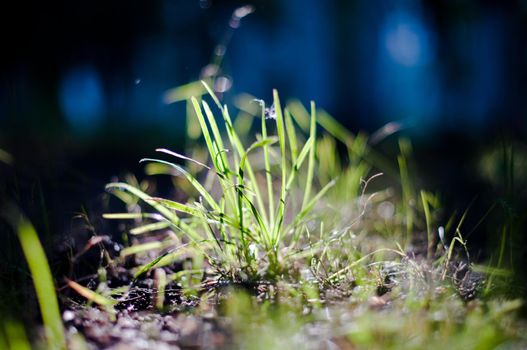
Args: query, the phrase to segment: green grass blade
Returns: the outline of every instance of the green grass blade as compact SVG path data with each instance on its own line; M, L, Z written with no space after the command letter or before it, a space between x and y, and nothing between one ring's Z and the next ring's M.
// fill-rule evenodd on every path
M227 134L232 148L240 151L240 147L241 141L240 143L238 136L237 138L236 132L233 126L232 119L231 121L226 105L224 108L221 104L216 95L205 81L202 81L202 83L209 94L222 114L223 119L227 130ZM235 161L234 169L238 167ZM209 110L210 112L210 107ZM242 148L243 151L243 147Z
M128 192L144 201L151 206L162 215L173 223L177 224L180 222L180 218L174 213L170 210L153 200L151 196L136 188L126 183L110 183L105 186L107 191L119 190Z
M181 230L191 239L195 241L201 240L200 236L180 219L172 210L166 207L154 199L154 198L140 190L126 183L111 183L106 185L106 190L109 191L118 190L130 192L130 193L139 198L149 205L153 207L156 211L175 225L180 227ZM164 163L171 164L177 167L185 172L183 169L171 163L166 162ZM188 176L192 178L192 176L187 173ZM209 194L205 191L204 192L208 194Z
M276 222L274 226L273 239L273 246L276 248L278 236L283 222L283 217L285 213L285 203L286 191L287 171L286 146L285 132L282 108L280 102L277 90L273 89L273 99L275 108L276 116L277 131L278 135L281 159L281 185L280 200L278 210L276 217Z
M47 342L50 349L65 349L66 345L64 331L60 314L56 292L50 268L43 248L34 227L20 213L13 214L18 216L18 221L13 222L21 244L23 252L29 267L35 288L46 332Z
M155 263L155 267L161 267L168 266L174 263L175 261L180 260L184 256L190 256L196 252L196 251L202 254L206 255L203 250L201 246L194 245L190 247L190 244L185 244L169 251L168 254L164 254L160 260ZM138 271L143 269L143 268L151 263L151 262L143 265L139 267ZM203 247L206 247L206 244L203 244Z
M408 168L408 158L410 154L411 150L411 146L408 140L400 140L399 143L400 150L400 154L397 158L400 172L400 178L402 189L402 195L403 199L402 208L405 214L406 218L406 226L407 230L406 235L406 243L410 242L413 233L414 217L414 210L410 203L414 200L414 192Z
M154 259L140 268L134 275L133 279L135 280L137 279L149 271L154 267L164 258L171 253L171 251L167 251Z
M299 170L307 156L311 148L314 141L312 138L309 138L304 145L304 146L297 159L296 163L293 164L291 173L287 182L286 189L288 192Z
M269 149L267 146L264 146L264 161L265 173L267 188L268 203L269 213L269 226L273 227L275 219L274 218L275 211L274 204L274 197L273 184L271 170L270 162ZM261 130L263 139L267 138L267 130L265 114L265 102L261 100Z
M194 108L192 103L189 99L186 102L186 135L190 140L194 141L200 138L201 134L201 130L198 122L196 116Z
M153 213L105 213L102 218L109 219L121 220L126 219L149 219L162 220L163 216L159 214Z
M240 163L240 168L244 170L245 164L246 166L247 157L249 153L257 148L264 148L277 142L279 138L273 137L268 137L270 138L265 138L261 140L257 141L252 144L251 145L243 155L241 160Z
M212 136L213 134L214 139L218 145L219 149L224 149L223 142L219 129L214 116L207 102L206 101L202 101L202 106L212 131Z
M187 179L205 200L209 204L213 210L219 210L219 206L206 189L202 186L200 182L193 177L190 173L180 166L176 164L162 160L149 158L144 158L139 162L155 162L160 163L171 166ZM154 203L148 203L152 205Z
M168 208L177 211L195 216L199 215L200 211L200 210L191 206L177 202L161 198L155 197L154 197L150 200L159 203Z
M232 181L229 177L232 173L230 164L224 148L223 140L214 116L209 106L206 101L202 101L203 110L204 110L211 128L214 139L213 146L216 152L210 156L215 158L215 162L213 162L219 166L217 169L220 184L224 194L229 202L234 206L236 196ZM240 211L237 215L241 215Z
M106 297L85 287L81 285L76 282L66 279L68 286L74 290L80 295L89 300L99 305L106 307L113 307L117 302L116 300Z
M261 214L265 222L268 223L268 219L266 213L263 198L251 164L250 162L246 162L245 168L248 175L250 181L248 186L255 195L258 207ZM238 156L241 158L246 153L243 145L232 125L232 122L228 110L227 106L223 106L223 113L224 121L226 126L229 139L231 143L237 152Z
M180 154L176 152L171 151L167 149L161 148L156 149L157 152L165 153L184 160L190 161L201 166L206 168L210 170L210 167L198 161L184 155Z
M306 182L303 200L302 205L302 210L306 206L309 200L311 189L313 185L313 181L315 164L315 156L316 142L313 143L309 150L309 156ZM316 119L317 121L316 114L316 108L315 103L311 100L311 116L310 135L310 139L316 140Z
M211 136L204 118L200 104L196 98L192 97L191 101L194 107L201 129L202 133L204 137L207 148L212 159L211 160L215 166L216 169L219 169L218 165L215 160L215 155L216 153L214 149L212 141Z
M201 82L204 87L215 103L220 110L223 110L222 105L218 99L216 95L210 87L208 83L207 82L202 80Z
M3 325L0 324L0 348L8 350L31 350L31 345L27 336L26 332L22 323L17 322L10 320L3 322ZM2 341L2 327L4 331L6 340Z
M298 147L295 128L294 125L291 115L291 114L287 108L285 108L284 115L285 122L287 135L289 143L291 155L291 162L295 164L298 153Z
M287 109L291 112L292 116L300 127L303 132L308 133L310 126L310 122L309 113L301 102L297 100L292 100L287 105Z
M434 243L432 228L431 229L432 222L431 213L429 204L428 195L425 191L421 190L420 192L422 204L425 215L426 226L427 232L427 258L430 259L433 257L433 253Z
M206 93L203 87L203 82L197 81L192 81L192 82L182 85L178 87L167 90L164 95L163 99L165 103L169 104L181 101L185 101L194 96L200 96Z
M205 120L201 107L196 99L192 99L198 120L207 145L208 151L217 173L221 187L228 200L231 204L230 207L235 207L235 195L232 184L229 180L229 174L231 174L229 163L224 151L223 141L216 122L208 104L204 101L202 101L202 106L212 131L212 134L215 140L212 139ZM218 210L217 206L213 206L214 210ZM212 94L213 98L217 99L214 94ZM232 123L230 123L230 127L232 130ZM203 85L207 88L206 84Z
M213 134L214 140L217 146L216 153L211 153L211 157L216 157L219 152L219 158L221 162L218 162L219 166L221 163L221 168L217 170L219 170L222 174L226 175L230 173L230 169L227 158L225 154L223 141L217 124L210 108L206 101L202 101L202 105L206 115Z
M130 230L130 234L135 235L139 235L150 232L164 229L171 226L171 223L167 221L160 221L162 222L157 222L144 225L136 227Z
M269 233L267 227L261 214L260 213L249 198L242 192L242 195L247 204L248 204L253 216L257 222L257 223L260 228L261 232L264 239L269 240ZM255 239L252 235L251 238Z
M317 114L318 124L324 129L331 135L335 138L340 141L348 147L352 147L353 141L354 141L354 137L352 133L335 119L326 112L322 110Z

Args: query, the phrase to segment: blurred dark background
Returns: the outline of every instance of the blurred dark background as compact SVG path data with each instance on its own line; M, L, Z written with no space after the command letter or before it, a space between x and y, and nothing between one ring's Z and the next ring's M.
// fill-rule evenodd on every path
M403 127L400 132L376 146L389 157L395 160L397 136L404 135L413 139L415 159L414 168L417 185L443 194L445 212L463 211L475 200L466 231L470 231L493 204L499 211L496 222L506 215L516 220L518 256L525 256L524 225L527 158L523 140L527 133L527 1L405 0L394 1L342 0L234 1L190 0L7 2L0 9L0 148L13 156L12 165L0 164L2 198L17 202L49 237L69 232L74 213L98 198L111 177L129 171L141 174L137 161L160 146L180 150L184 147L185 102L167 103L167 91L205 76L211 64L221 59L220 88L224 101L230 105L240 92L270 101L272 88L277 88L284 99L296 97L307 104L311 98L353 131L365 130L370 133L395 120ZM494 246L498 229L478 227L471 239L477 247ZM253 6L254 14L233 16L234 10L248 4Z

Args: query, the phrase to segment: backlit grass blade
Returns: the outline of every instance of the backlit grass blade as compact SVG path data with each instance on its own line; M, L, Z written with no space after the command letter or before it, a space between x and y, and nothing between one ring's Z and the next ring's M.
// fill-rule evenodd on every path
M188 245L183 245L175 249L171 249L167 254L163 254L160 260L156 260L155 267L162 267L167 266L175 262L176 260L181 259L182 256L192 254L196 250L202 253L204 250L199 247L191 247ZM141 266L138 271L144 270L145 266L150 265L152 261L148 263ZM136 275L140 274L137 271Z
M171 253L170 251L167 251L154 259L140 268L134 275L134 280L138 279L140 277L149 271L154 267L165 257Z
M195 216L199 214L199 209L193 207L188 205L173 201L161 198L155 197L154 196L151 200L155 202L159 203L170 209Z
M225 154L221 135L214 117L207 103L203 101L202 105L211 128L214 139L212 138L203 114L202 109L196 99L192 99L192 100L201 129L213 164L219 179L223 192L227 199L232 204L228 207L237 207L232 203L235 203L235 193L229 181L229 176L231 172L228 160ZM217 211L217 205L212 208Z
M217 124L213 114L207 102L206 101L202 101L202 106L212 131L212 134L216 143L218 144L219 149L224 149L223 141Z
M414 200L414 192L408 169L408 158L411 152L411 146L408 140L399 140L400 154L397 158L400 172L400 178L402 190L402 208L406 218L406 243L410 242L413 231L414 219L414 210L410 203Z
M263 217L259 212L250 199L242 192L244 198L249 206L250 209L259 226L262 233L265 238L268 239L269 235L268 231L267 226L264 221Z
M223 110L222 105L218 99L216 95L212 90L207 82L202 80L201 82L204 87L215 103L220 110Z
M207 148L212 161L216 169L220 169L218 165L215 161L215 155L216 153L214 149L210 133L204 118L202 110L200 104L196 98L192 97L191 100L192 103L201 128L202 133L204 137Z
M47 343L50 349L65 349L66 345L64 331L61 318L53 279L49 265L43 248L40 242L37 234L30 222L19 213L13 212L8 219L10 220L17 232L22 248L25 257L29 267L35 288L41 312L46 333Z
M215 153L211 153L211 157L219 156L219 163L217 159L215 163L222 166L218 169L221 174L228 176L230 172L230 167L228 163L228 160L225 154L223 141L218 127L213 114L209 106L206 101L202 101L202 106L212 131L212 132L216 146Z
M200 96L206 93L203 87L203 81L193 81L175 88L170 89L165 92L163 97L163 101L167 104L175 103L176 102L188 100L192 96Z
M156 149L157 152L165 153L184 160L190 161L201 166L206 168L210 170L210 167L200 162L189 157L183 155L176 152L171 151L167 149L161 148Z
M171 226L171 223L166 221L160 221L162 222L157 222L148 224L141 226L136 227L130 230L130 234L135 235L139 235L150 232L164 229Z
M195 111L192 103L189 99L186 102L186 135L190 140L194 141L198 139L201 135L201 129L198 122L197 123Z
M311 189L313 185L313 180L315 164L315 154L316 142L313 143L309 150L309 156L307 174L306 182L303 200L302 205L302 209L304 209L308 202L311 193ZM316 140L316 127L317 123L316 112L316 108L315 103L311 100L311 114L310 135L310 139Z
M293 100L287 104L287 108L290 112L292 116L300 127L303 132L308 133L310 128L310 117L309 113L301 102L297 100Z
M268 223L268 218L266 214L266 210L261 192L252 167L251 163L247 161L245 168L248 175L250 181L248 185L256 197L257 204L260 212L265 222ZM228 110L227 106L224 106L222 110L225 124L227 129L227 133L231 143L236 150L239 157L241 158L245 153L245 149L242 143L232 125L232 122Z
M236 196L230 177L232 173L230 164L224 148L223 140L214 116L209 106L206 101L202 101L202 106L212 131L212 134L214 138L213 145L215 153L210 156L215 158L213 164L217 164L217 172L222 190L228 201L234 206Z
M293 164L291 172L288 180L286 186L286 190L288 191L292 185L295 178L299 170L311 149L314 141L311 137L306 142L295 163Z
M317 121L321 126L324 129L331 135L335 138L340 141L347 146L350 147L353 145L354 137L352 133L335 119L326 112L321 109L317 114Z
M277 90L273 89L273 99L275 108L276 116L277 131L279 142L281 161L281 185L280 200L273 233L273 245L276 246L279 233L282 226L285 209L286 186L287 174L286 144L285 132L282 108L280 102Z
M429 194L422 190L421 189L420 194L423 208L425 215L426 226L427 232L427 258L430 259L433 257L434 241L432 229L431 214L429 202L428 195Z
M180 218L174 213L160 204L155 201L153 201L151 196L136 188L126 183L119 182L121 183L111 183L106 185L106 190L108 191L119 190L128 192L137 197L141 199L151 206L158 212L166 218L176 224L180 223Z
M261 140L257 141L252 144L251 145L244 154L240 162L240 168L242 169L245 167L248 154L252 151L256 149L261 147L263 148L267 146L271 145L277 142L279 140L275 137L271 137L269 138L265 138Z
M227 134L229 138L232 148L238 150L239 144L239 139L236 134L232 121L228 113L227 107L222 106L216 95L205 81L202 81L202 83L209 94L222 114L222 117L225 123L225 126L227 130ZM235 160L235 164L234 168L238 167ZM235 140L235 136L236 138L238 140Z
M162 160L149 158L144 158L139 162L156 162L168 165L175 169L188 180L199 193L212 208L214 211L219 209L218 205L206 189L202 186L200 182L195 179L191 174L179 165ZM149 202L149 204L154 205L154 204Z
M81 285L76 282L66 279L68 286L74 290L80 295L89 300L99 305L106 307L111 307L117 303L117 301L110 298L104 296L85 287Z
M239 151L241 143L235 131L226 106L224 108L219 101L216 95L205 81L201 82L221 112L227 130L227 134L232 148ZM214 117L207 103L203 100L203 106L213 132L220 148L223 148L223 144L221 136ZM233 204L235 196L233 192L232 193L233 188L227 188L223 182L223 177L221 177L220 182L224 191L232 205L232 206L237 207ZM234 153L234 168L239 168L236 155ZM224 164L228 162L227 158L222 154L222 160ZM230 173L230 170L227 166L226 172ZM242 214L240 211L238 215Z
M274 225L274 217L275 213L274 202L274 197L273 184L271 171L269 151L268 145L263 147L264 155L264 161L265 173L267 188L268 203L269 213L269 224L272 228ZM265 102L261 100L261 130L263 139L267 138L267 130L265 114Z
M155 213L105 213L104 215L103 213L103 218L108 219L114 219L118 220L129 219L135 220L136 219L149 219L162 220L164 219L162 215Z
M31 345L27 336L26 332L22 323L17 322L10 320L1 322L4 324L0 324L0 348L8 350L31 350ZM3 334L1 333L5 333L5 339L3 339Z
M285 108L284 112L284 116L287 134L288 139L290 148L291 156L291 161L292 163L296 162L296 160L298 153L298 147L297 142L296 133L293 120L292 119L291 114L287 108Z

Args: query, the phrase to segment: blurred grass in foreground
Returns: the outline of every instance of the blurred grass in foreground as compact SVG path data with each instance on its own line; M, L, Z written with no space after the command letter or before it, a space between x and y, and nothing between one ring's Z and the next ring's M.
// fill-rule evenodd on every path
M43 248L38 237L37 233L31 223L15 208L11 208L8 213L4 215L16 231L32 277L42 317L48 349L66 349L66 342L53 277ZM9 344L9 349L17 349L22 348L28 344L25 334L21 325L9 321L4 324L4 328L6 335L6 340Z

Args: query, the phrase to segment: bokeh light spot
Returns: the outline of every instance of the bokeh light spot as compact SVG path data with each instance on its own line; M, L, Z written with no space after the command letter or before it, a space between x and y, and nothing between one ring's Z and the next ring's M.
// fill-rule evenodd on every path
M389 16L386 21L382 32L385 48L390 58L397 63L406 66L412 66L424 64L429 62L433 55L431 41L428 31L422 22L415 16L410 13L404 11L394 13Z
M74 131L83 134L89 134L96 130L103 120L105 109L105 102L102 84L97 72L92 66L80 66L66 72L63 76L59 89L59 100L62 111L65 117Z

